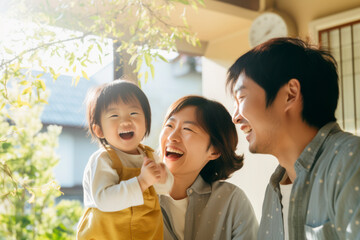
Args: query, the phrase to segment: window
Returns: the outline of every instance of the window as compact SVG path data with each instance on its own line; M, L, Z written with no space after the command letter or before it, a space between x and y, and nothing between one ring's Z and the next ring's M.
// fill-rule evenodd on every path
M321 48L329 50L337 61L339 78L339 98L338 107L336 111L336 115L339 125L344 129L355 134L360 135L360 15L359 13L360 9L356 9L346 13L347 17L343 15L344 13L317 20L312 23L313 29L316 29L313 33L317 35L316 39ZM349 19L349 13L355 13L358 19ZM323 23L332 19L327 25L328 26L319 27L323 21ZM344 18L347 19L344 23Z

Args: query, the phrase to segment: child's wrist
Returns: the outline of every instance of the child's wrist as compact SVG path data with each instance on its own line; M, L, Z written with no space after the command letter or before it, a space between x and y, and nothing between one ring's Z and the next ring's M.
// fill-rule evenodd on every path
M141 175L140 174L137 178L142 192L143 192L150 186L147 186L147 184L145 180L143 179Z

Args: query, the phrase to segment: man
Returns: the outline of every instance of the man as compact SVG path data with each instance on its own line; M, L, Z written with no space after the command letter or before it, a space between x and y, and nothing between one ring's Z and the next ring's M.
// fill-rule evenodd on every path
M329 53L314 48L299 39L287 38L280 38L270 40L254 48L239 58L229 69L227 83L235 98L235 111L232 119L245 132L251 153L273 154L278 160L279 165L273 174L266 190L258 236L259 239L360 239L360 138L342 131L336 122L335 113L339 92L336 62Z

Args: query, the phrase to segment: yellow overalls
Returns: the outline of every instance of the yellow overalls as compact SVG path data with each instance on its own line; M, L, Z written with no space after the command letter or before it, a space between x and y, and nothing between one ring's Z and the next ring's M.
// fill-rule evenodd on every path
M115 212L103 212L95 208L88 208L85 212L79 224L77 234L77 239L82 240L84 239L89 240L91 239L96 240L104 239L105 240L145 240L149 239L159 240L163 240L163 221L158 197L152 185L143 192L144 204L139 206L132 207ZM140 173L140 168L128 168L123 166L115 151L112 148L108 147L106 149L112 161L113 165L112 167L117 171L120 181L129 179L139 175ZM147 157L154 159L152 154L153 150L149 147L140 144L139 146L145 153Z

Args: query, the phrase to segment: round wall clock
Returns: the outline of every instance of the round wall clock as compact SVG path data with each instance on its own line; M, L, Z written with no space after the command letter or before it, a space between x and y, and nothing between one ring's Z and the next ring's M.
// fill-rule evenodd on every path
M272 12L265 12L258 16L253 22L251 26L249 34L249 38L250 46L253 47L266 41L272 38L278 37L295 36L296 32L295 24L293 22L290 18L283 14Z

